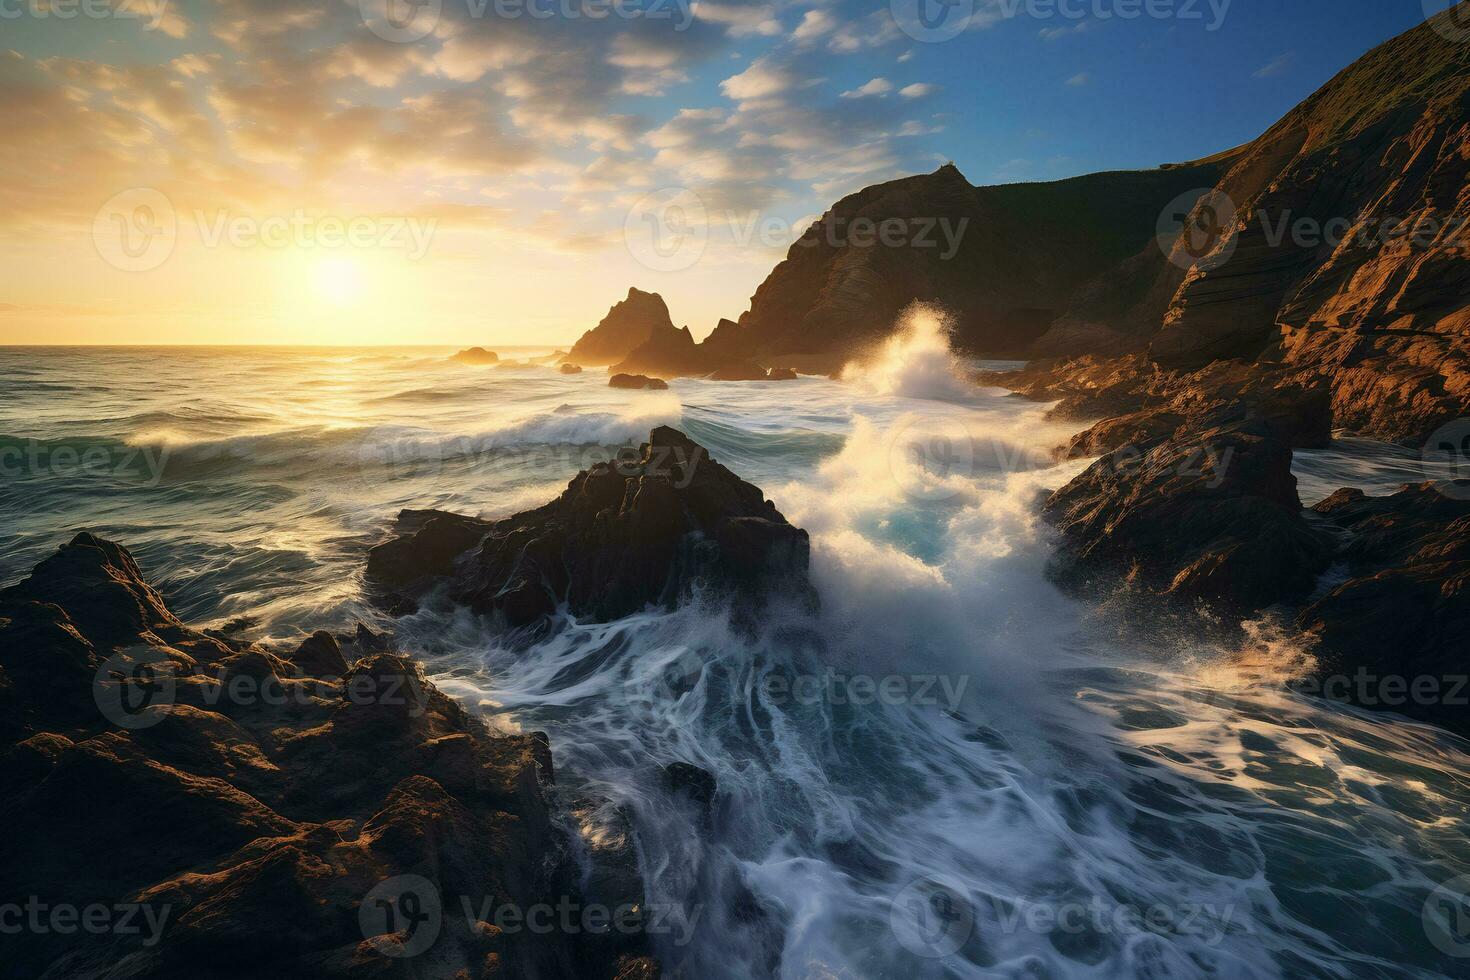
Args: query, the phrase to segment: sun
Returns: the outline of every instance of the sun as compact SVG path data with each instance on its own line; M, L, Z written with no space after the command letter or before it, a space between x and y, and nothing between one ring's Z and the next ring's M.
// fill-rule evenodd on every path
M350 258L336 256L316 260L311 271L311 285L314 294L319 301L338 307L353 306L362 299L364 280L360 266Z

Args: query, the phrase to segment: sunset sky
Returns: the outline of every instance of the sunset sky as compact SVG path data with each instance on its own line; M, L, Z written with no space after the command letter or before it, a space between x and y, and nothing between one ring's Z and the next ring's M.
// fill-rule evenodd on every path
M703 336L721 316L735 317L803 224L848 191L954 160L976 184L1044 179L1200 157L1251 139L1367 48L1422 21L1420 0L1152 0L1175 16L1123 18L1140 0L961 0L936 36L888 3L651 0L612 8L602 0L374 0L0 0L0 343L564 344L576 338L633 285L663 293L677 322ZM651 220L699 242L703 251L650 249Z

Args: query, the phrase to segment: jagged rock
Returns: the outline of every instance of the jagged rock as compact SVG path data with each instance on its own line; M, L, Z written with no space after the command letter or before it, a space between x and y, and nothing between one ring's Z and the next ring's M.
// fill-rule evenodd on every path
M496 353L480 347L472 347L453 354L450 360L469 365L491 365L498 364L500 359Z
M438 569L436 576L416 580L418 593L446 578L451 597L478 612L499 614L510 626L525 626L541 620L565 602L573 614L606 620L628 615L649 605L675 601L689 592L697 581L745 600L756 601L770 588L784 588L790 594L805 594L809 544L806 532L791 526L759 490L713 460L704 448L672 428L655 428L636 459L623 457L579 473L559 498L541 507L490 524L461 518L476 530L478 547L456 559L437 547L443 535L432 536L423 546L431 553L421 560L415 556L432 521L411 534L378 546L369 555L369 578L380 568L396 573L387 584L398 588L410 579L399 570Z
M89 978L118 974L182 979L236 973L337 978L400 975L413 927L389 934L376 899L397 897L377 890L405 875L443 910L418 962L476 977L491 959L508 975L601 977L657 971L641 935L620 936L615 946L595 936L501 932L464 916L460 896L476 907L586 901L541 787L551 770L544 736L497 736L429 683L411 659L392 653L375 653L334 678L295 677L296 668L337 666L342 656L331 634L316 633L287 661L255 648L242 650L193 630L173 615L122 546L83 532L0 597L0 677L6 679L0 745L0 835L25 844L0 861L0 893L83 907L139 903L138 930L23 931L6 937L5 975Z
M669 387L666 382L659 378L647 377L642 375L614 374L609 378L609 387L628 389L640 389L665 390Z
M1442 484L1407 485L1388 497L1368 497L1356 489L1341 489L1312 509L1346 533L1337 560L1345 563L1351 577L1300 613L1298 624L1316 638L1317 693L1377 709L1397 712L1470 732L1470 687L1463 680L1470 671L1465 639L1470 633L1470 480Z
M1162 599L1176 608L1203 605L1239 616L1278 602L1304 598L1328 563L1331 549L1327 539L1304 521L1291 468L1290 440L1266 418L1190 431L1148 446L1111 451L1046 500L1044 511L1062 535L1052 573L1064 584L1098 596L1132 593L1150 601Z
M328 677L341 677L347 672L348 666L337 640L331 633L324 631L317 631L307 638L288 659L303 672L311 676Z
M604 318L592 329L583 334L565 357L564 361L584 367L611 365L621 361L655 335L670 335L676 333L664 300L657 294L630 288L626 298L612 307Z

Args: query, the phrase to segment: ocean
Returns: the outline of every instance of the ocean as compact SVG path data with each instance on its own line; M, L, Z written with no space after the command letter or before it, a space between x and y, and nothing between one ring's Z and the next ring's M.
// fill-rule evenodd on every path
M433 348L0 348L0 585L9 584L83 527L124 543L185 621L283 645L314 629L389 628L440 685L502 730L545 730L553 747L562 820L583 839L633 829L660 958L675 975L701 977L1465 977L1470 947L1444 926L1455 896L1435 887L1470 871L1470 743L1427 726L1312 699L1280 683L1312 653L1268 617L1248 625L1246 643L1227 649L1187 623L1141 636L1051 585L1044 574L1053 543L1037 515L1037 498L1087 465L1053 462L1049 450L1076 429L1044 420L1045 406L971 384L937 337L919 332L849 379L737 384L676 379L665 392L612 390L599 370L567 376L545 365L466 367ZM434 601L402 620L385 619L363 596L364 556L405 506L501 516L550 500L578 470L642 440L655 424L678 426L810 532L819 611L775 606L755 633L735 627L717 595L603 624L560 618L538 643L511 643L465 611ZM1305 504L1349 484L1378 494L1428 475L1414 452L1346 438L1296 459ZM707 769L718 787L708 812L669 787L659 768L677 761ZM547 353L502 349L503 359Z

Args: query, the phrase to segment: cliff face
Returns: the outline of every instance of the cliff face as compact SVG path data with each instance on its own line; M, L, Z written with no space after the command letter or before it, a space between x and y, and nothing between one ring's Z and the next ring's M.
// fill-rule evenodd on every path
M1152 171L1097 174L1054 183L975 187L954 166L870 187L840 200L797 241L756 292L735 333L727 330L720 343L741 355L816 354L854 350L888 333L902 309L917 299L942 305L954 315L957 342L975 352L1015 351L1038 339L1090 285L1152 245L1157 215L1171 199L1217 180L1223 168L1218 161ZM1115 305L1126 309L1151 282L1132 274Z

